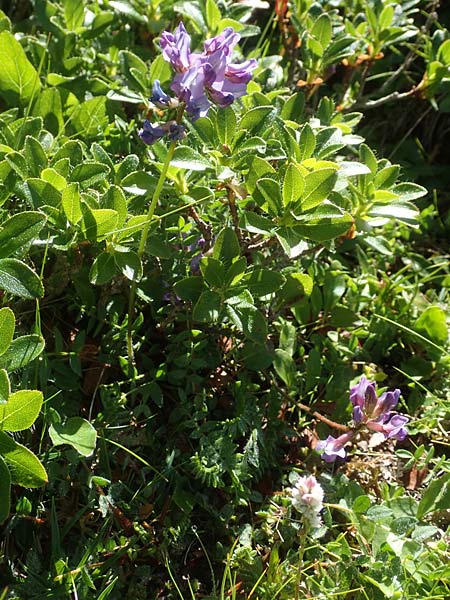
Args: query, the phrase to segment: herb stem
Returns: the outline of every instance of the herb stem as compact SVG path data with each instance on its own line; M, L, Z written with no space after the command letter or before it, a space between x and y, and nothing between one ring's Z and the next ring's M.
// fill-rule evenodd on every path
M142 232L137 254L140 260L142 259L145 249L150 228L154 214L167 174L176 146L176 141L172 141L170 145L162 167L161 172L148 209L147 216ZM129 297L127 331L127 347L129 375L131 378L135 361L132 336L133 320L135 305L137 285L138 281L134 279L131 284Z

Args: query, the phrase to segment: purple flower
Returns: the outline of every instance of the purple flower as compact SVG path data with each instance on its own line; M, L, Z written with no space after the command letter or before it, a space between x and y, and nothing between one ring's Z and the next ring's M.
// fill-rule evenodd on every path
M368 381L365 376L362 376L360 382L350 390L350 399L354 407L353 412L353 418L356 423L362 422L366 413L375 407L378 399L376 392L376 383Z
M183 23L180 22L174 34L166 31L162 32L160 43L164 59L169 62L174 70L178 72L186 71L191 65L190 41L191 39L187 33Z
M168 132L168 136L171 141L178 141L184 139L186 136L186 132L184 126L181 125L175 122L170 122L169 125Z
M344 447L347 442L350 441L353 436L353 432L350 431L336 438L330 435L326 440L319 441L316 446L315 449L322 452L320 457L327 462L334 462L337 457L341 458L345 458L346 454Z
M350 390L350 399L353 405L353 419L356 423L360 423L370 419L375 419L393 410L397 405L401 392L398 388L393 391L384 392L379 398L377 395L376 388L377 386L375 382L370 382L362 375L360 382Z
M210 107L210 100L222 107L228 106L236 99L246 94L246 87L252 76L252 72L257 64L255 59L245 61L241 64L234 64L230 62L233 49L241 37L230 27L226 28L222 33L204 42L204 53L190 53L190 38L182 22L174 33L164 32L161 37L161 45L163 56L177 73L171 87L181 101L185 103L187 112L193 120L206 115Z
M189 116L194 120L200 117L206 116L210 107L210 103L205 92L205 88L207 80L207 76L211 77L211 74L206 75L206 70L204 65L198 65L176 75L171 86L171 88L182 102L186 103L186 110Z
M168 96L162 89L160 85L160 80L155 80L153 85L152 96L150 97L150 101L159 108L163 109L169 107L173 99Z
M386 439L395 439L400 441L406 439L408 432L405 426L409 420L406 416L390 413L380 415L380 418L368 420L366 424L368 428L374 431L383 433Z
M166 129L162 126L158 125L154 125L147 120L145 120L142 128L138 134L145 144L152 145L166 135Z

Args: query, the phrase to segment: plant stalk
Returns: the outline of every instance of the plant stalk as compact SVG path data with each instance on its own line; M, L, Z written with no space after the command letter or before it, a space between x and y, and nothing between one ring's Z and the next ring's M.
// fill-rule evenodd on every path
M148 209L146 221L143 228L137 254L140 260L142 259L145 249L151 224L158 201L166 178L167 172L175 150L176 145L176 141L172 141L170 145L165 159L161 171L157 184L153 193L152 199ZM127 335L127 349L128 357L129 375L131 378L135 361L132 336L132 328L135 305L137 284L137 280L135 279L131 282L128 310Z

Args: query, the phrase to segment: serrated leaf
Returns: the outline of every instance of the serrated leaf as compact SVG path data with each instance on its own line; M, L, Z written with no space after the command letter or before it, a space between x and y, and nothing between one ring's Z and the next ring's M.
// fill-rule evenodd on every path
M31 488L39 487L48 481L47 474L42 464L36 456L29 450L15 441L5 433L0 430L0 454L8 467L11 475L11 483Z
M43 393L37 390L20 390L11 394L6 403L0 405L0 430L4 430L14 432L23 430L29 428L37 418L41 410L43 399Z
M96 430L90 422L80 417L75 416L68 419L64 424L58 423L52 424L49 428L49 434L52 441L55 446L66 444L70 445L82 455L87 457L92 455L96 446L97 434Z
M44 289L41 281L38 275L29 267L21 261L11 258L0 259L0 288L11 294L28 299L41 298L44 294Z
M0 357L0 368L4 368L9 372L14 371L25 366L40 355L45 345L44 339L38 335L33 334L31 335L21 336L12 341L8 348Z

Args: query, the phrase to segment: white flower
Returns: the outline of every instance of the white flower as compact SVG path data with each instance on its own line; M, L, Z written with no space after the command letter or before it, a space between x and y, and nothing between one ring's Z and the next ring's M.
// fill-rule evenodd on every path
M320 527L321 521L319 514L323 507L323 503L324 492L321 486L313 475L299 478L295 486L290 490L291 496L291 501L294 508L303 515L304 522L312 528Z

